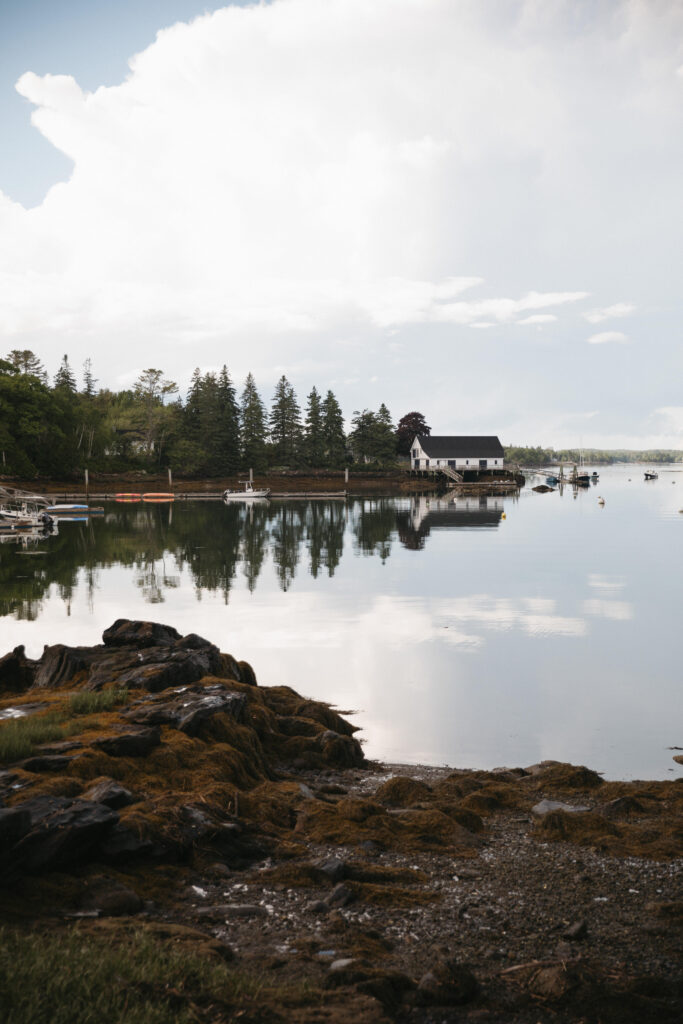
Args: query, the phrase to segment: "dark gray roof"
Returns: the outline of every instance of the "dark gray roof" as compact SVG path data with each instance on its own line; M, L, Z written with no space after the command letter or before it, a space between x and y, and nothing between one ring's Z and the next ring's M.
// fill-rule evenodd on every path
M416 435L425 453L431 458L504 458L504 450L497 436L460 436Z

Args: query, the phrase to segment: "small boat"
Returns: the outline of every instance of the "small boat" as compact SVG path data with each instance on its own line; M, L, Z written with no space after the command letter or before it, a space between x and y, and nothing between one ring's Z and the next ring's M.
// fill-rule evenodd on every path
M174 493L168 492L148 492L142 494L142 500L150 502L170 502L175 500L175 496Z
M89 511L89 508L87 504L58 504L48 506L46 510L49 514L59 515L61 516L74 515L81 516Z
M655 471L645 471L644 476L645 480L653 480L658 479L658 473Z
M34 528L49 532L54 528L54 520L47 510L49 503L44 496L21 491L17 489L0 486L0 524L5 532L15 529L26 529Z
M546 478L546 483L551 486L556 486L559 482L559 478L554 475L547 475Z
M140 501L142 496L140 493L126 492L122 492L115 494L115 501L120 502L136 502Z
M236 501L240 501L260 499L266 499L270 494L270 488L255 490L251 482L246 480L244 490L240 491L227 489L223 492L223 502Z

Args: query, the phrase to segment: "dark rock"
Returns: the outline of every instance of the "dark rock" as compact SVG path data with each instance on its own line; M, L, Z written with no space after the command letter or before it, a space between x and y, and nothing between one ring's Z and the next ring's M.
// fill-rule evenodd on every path
M94 802L103 804L113 809L118 809L135 802L135 798L130 791L114 781L110 779L106 779L94 785L84 793L82 795L82 799L89 800Z
M140 728L115 736L96 739L92 745L113 757L131 757L144 756L152 749L160 744L161 740L160 729L156 727L140 727Z
M587 933L587 925L585 920L578 920L565 929L562 936L571 941L579 941L586 937Z
M96 648L71 648L61 644L45 647L43 654L38 663L33 682L34 688L51 688L60 686L68 682L78 673L87 669L93 658Z
M194 633L190 633L182 637L178 643L182 647L190 649L198 649L213 646L211 642Z
M316 867L328 878L333 882L339 882L348 876L348 868L346 863L337 857L332 857L316 864Z
M99 845L99 852L106 861L117 864L141 857L163 859L169 851L167 847L154 842L149 838L138 835L125 826L119 823L112 828L106 837Z
M326 900L327 906L338 908L344 907L353 901L355 897L353 891L347 886L342 883L338 883L335 887Z
M143 904L138 894L128 887L115 880L107 878L97 878L90 881L84 903L85 908L96 909L101 916L115 916L137 914L142 910Z
M328 913L329 909L328 905L323 900L315 900L306 905L305 910L311 914L322 915Z
M251 665L245 661L239 661L238 665L240 673L240 681L247 685L256 687L258 685L255 673Z
M0 658L0 693L21 693L32 687L38 662L26 658L24 645L19 645L12 651Z
M118 821L118 815L108 807L86 801L46 797L40 797L25 802L21 807L31 815L31 828L10 851L10 861L26 871L34 871L48 868L67 867L87 860L98 844Z
M225 713L238 722L242 721L246 700L244 696L221 686L204 688L200 693L192 693L185 690L171 701L136 707L125 713L126 717L137 724L152 725L169 725L182 731L189 735L196 735L199 731L202 723L219 713Z
M196 735L202 723L217 713L227 713L236 721L241 721L246 703L246 698L241 694L226 692L219 694L211 694L189 701L179 713L177 728L189 735Z
M31 826L31 817L29 812L20 807L0 808L0 850L7 849L28 832Z
M129 645L139 648L158 646L171 645L180 640L181 636L175 628L158 623L136 620L118 619L107 629L103 633L102 638L106 647Z
M62 771L72 759L72 757L61 755L54 755L46 754L29 758L21 762L19 765L23 770L30 772L38 773L54 771Z
M545 1000L556 1001L562 998L574 987L575 979L572 972L563 964L554 964L541 968L530 977L528 984L528 988L533 995Z
M468 967L450 958L436 965L420 979L416 994L418 1003L422 1005L439 1005L444 1006L461 1005L470 1001L477 995L479 988L477 980Z
M634 797L630 796L623 796L610 801L596 808L596 811L611 819L623 817L627 817L633 814L640 814L644 813L644 808L640 801Z
M35 748L43 754L62 754L70 750L82 747L84 745L79 741L75 741L66 740L52 743L41 744Z

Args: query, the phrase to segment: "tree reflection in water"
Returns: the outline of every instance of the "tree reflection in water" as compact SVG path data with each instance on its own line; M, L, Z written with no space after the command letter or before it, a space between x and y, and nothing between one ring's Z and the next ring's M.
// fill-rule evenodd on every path
M496 503L480 509L460 507L445 514L432 505L423 507L389 498L361 499L351 502L335 500L303 500L224 504L198 501L165 505L107 505L104 516L76 522L60 522L58 532L28 545L0 543L0 615L32 620L37 618L52 587L69 609L77 588L85 591L91 611L107 570L117 566L133 569L133 581L149 604L164 602L166 591L182 587L183 576L189 576L198 601L205 592L220 593L227 604L238 574L244 576L248 590L253 593L270 555L277 583L284 592L289 589L303 560L311 577L333 576L342 559L347 531L355 555L388 559L396 538L406 547L420 548L433 527L450 526L459 517L464 525L473 525L473 517L481 517L481 525L497 525L503 506Z

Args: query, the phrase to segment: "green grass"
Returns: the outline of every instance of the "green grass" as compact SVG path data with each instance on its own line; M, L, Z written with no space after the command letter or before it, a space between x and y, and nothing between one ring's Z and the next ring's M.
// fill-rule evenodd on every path
M128 690L124 688L115 688L96 692L81 691L70 696L68 703L68 713L77 716L109 711L118 705L125 704L128 699Z
M114 688L97 692L80 692L72 694L68 699L66 710L52 710L45 713L10 720L0 723L0 763L12 763L31 756L35 748L41 744L59 741L82 730L84 726L84 722L75 722L74 718L110 711L117 706L127 702L129 694L125 688ZM87 723L89 727L98 727L98 722Z
M253 1024L273 1024L287 1019L283 1003L302 1005L312 996L317 1003L320 996L301 987L279 991L265 984L262 976L251 975L213 958L154 939L139 930L117 942L109 935L93 936L74 929L66 933L26 933L0 928L0 1020L5 1024L184 1024L215 1024L241 1017ZM244 1017L238 1012L240 1007L248 1007Z
M43 715L33 716L6 721L0 725L0 762L11 763L30 756L35 746L63 739L66 733L64 727L66 716L63 712L51 711Z

